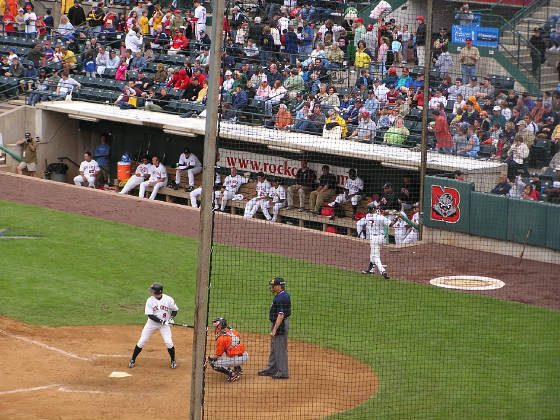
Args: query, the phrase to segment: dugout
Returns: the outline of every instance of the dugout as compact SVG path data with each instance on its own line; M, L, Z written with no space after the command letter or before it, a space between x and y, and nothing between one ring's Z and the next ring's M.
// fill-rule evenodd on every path
M132 156L147 152L163 157L167 166L174 164L185 146L202 159L205 127L205 120L196 118L181 118L177 115L137 110L121 110L114 106L73 101L75 102L41 102L35 108L24 107L28 120L35 122L35 132L45 140L39 151L39 171L43 173L47 163L57 162L57 157L65 156L78 163L82 160L83 151L94 149L102 133L111 133L111 166L113 178L116 174L116 164L123 152L128 152ZM329 164L342 185L349 168L355 167L365 182L368 191L377 191L386 182L399 185L404 174L410 174L415 182L419 180L420 153L411 149L345 140L333 140L311 135L270 130L260 126L222 123L218 145L223 156L219 164L224 169L231 166L234 159L242 172L258 172L262 167L249 166L253 162L273 162L274 166L265 170L268 174L291 179L293 174L281 173L278 159L284 168L289 164L291 168L299 169L299 161L304 158L318 168L323 164ZM465 180L475 183L477 191L488 191L495 185L497 173L505 172L505 165L494 162L428 153L427 173L434 175L451 175L455 169L462 170ZM68 180L77 173L77 167L70 165ZM243 167L239 159L246 159L248 167Z

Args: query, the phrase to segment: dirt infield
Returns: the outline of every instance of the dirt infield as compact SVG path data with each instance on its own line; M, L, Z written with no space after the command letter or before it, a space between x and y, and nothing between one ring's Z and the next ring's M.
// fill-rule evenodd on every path
M525 260L520 265L518 259L497 254L435 244L420 244L400 249L382 248L382 259L392 277L427 284L431 278L447 275L480 275L501 279L506 285L502 289L472 292L513 301L560 310L560 283L558 279L558 265ZM182 205L144 200L130 196L118 196L113 192L91 190L70 185L4 173L0 173L0 199L86 215L197 238L199 211ZM353 270L362 270L369 260L369 245L367 241L291 226L256 220L249 220L225 214L217 214L214 240L219 243L267 252Z
M37 327L0 317L0 347L9 351L5 353L0 364L3 379L0 383L0 418L7 419L178 419L188 417L188 402L185 397L190 391L191 354L177 354L178 369L169 369L169 357L158 334L153 337L138 358L135 369L128 369L129 352L139 336L142 326ZM237 383L227 384L221 374L209 372L206 377L206 386L213 390L208 395L222 397L235 391L235 398L228 399L240 407L225 406L219 402L208 401L210 418L242 419L244 412L259 412L262 418L273 419L302 418L321 418L352 407L369 399L377 391L378 381L371 369L355 359L305 343L291 341L289 345L291 376L298 380L274 381L267 377L258 377L257 372L266 362L258 358L250 359L245 366L242 378ZM267 354L269 343L267 335L243 334L244 341L251 354ZM340 363L332 364L328 387L316 386L324 379L312 366L335 354ZM173 329L174 339L180 349L190 349L192 345L192 329L178 327ZM109 378L113 371L127 372L132 376L121 378ZM279 406L279 400L269 395L283 394L284 401L290 401L289 405ZM345 374L346 368L356 373L351 376ZM351 386L356 380L364 386L359 387Z

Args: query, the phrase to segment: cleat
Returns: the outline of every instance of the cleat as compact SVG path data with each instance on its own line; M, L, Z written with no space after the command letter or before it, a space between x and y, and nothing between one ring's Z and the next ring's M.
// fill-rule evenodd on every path
M193 186L188 186L190 187L185 188L185 192L191 192L195 189L194 188Z
M228 382L234 382L238 380L239 379L241 375L239 373L235 372L234 372L227 377L226 377L225 381Z
M171 361L170 365L171 369L175 369L177 366L176 362L175 361Z
M374 271L372 270L364 270L363 269L362 274L374 274Z
M178 190L179 186L177 183L173 183L173 188L174 190Z
M384 272L380 274L386 279L390 279L390 278L386 271L384 271Z
M134 368L135 364L135 361L134 360L130 360L128 366L130 368Z
M236 366L234 369L234 373L239 374L237 375L242 375L243 373L241 366Z

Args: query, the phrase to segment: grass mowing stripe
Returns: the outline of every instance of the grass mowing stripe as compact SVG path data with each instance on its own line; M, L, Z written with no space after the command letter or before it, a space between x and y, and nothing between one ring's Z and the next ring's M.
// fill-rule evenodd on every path
M271 297L265 280L280 272L289 281L288 288L294 303L291 337L335 349L357 358L372 367L380 379L380 391L369 401L335 418L427 418L440 419L463 418L559 418L560 402L556 397L560 392L560 313L550 310L396 280L389 281L344 270L247 250L217 245L215 251L210 316L221 315L234 320L237 330L267 333L266 315ZM0 241L0 253L3 262L2 301L2 315L42 325L143 324L143 308L149 283L160 280L179 303L181 321L190 322L193 316L197 242L192 239L97 219L0 201L1 229L11 228L10 234L41 235L45 237L31 241ZM224 296L235 296L226 305Z

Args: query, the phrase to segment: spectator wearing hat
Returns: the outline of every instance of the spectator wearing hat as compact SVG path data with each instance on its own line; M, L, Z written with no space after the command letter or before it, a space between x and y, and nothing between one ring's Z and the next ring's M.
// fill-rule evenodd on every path
M534 29L534 32L529 41L532 47L530 53L531 58L532 62L532 72L540 81L540 66L544 63L546 59L545 55L546 49L546 45L543 38L541 33L542 29L538 27Z
M233 39L235 40L236 38L237 32L241 27L243 23L247 21L247 20L246 16L242 13L241 14L240 9L238 6L234 6L232 10L232 17L230 21L231 34L230 34Z
M386 77L384 77L380 82L389 88L390 88L395 85L398 79L396 67L390 67L388 70Z
M472 76L469 80L468 84L464 86L464 92L465 98L474 102L476 102L476 99L477 95L480 91L480 87L478 84L478 80L476 76Z
M424 22L424 16L418 16L416 20L418 25L415 35L416 35L416 52L418 65L423 67L425 63L425 53L426 31L426 26Z
M559 117L557 113L552 109L552 104L550 101L546 100L543 102L544 111L542 115L542 119L544 120L549 117L552 117L554 121L554 125L555 127L558 123Z
M502 131L505 127L506 122L506 118L502 115L502 108L497 105L492 108L492 115L490 118L490 122L491 124L498 123Z
M94 3L91 10L87 16L86 20L94 35L98 35L101 31L105 15L104 11L95 3Z
M363 35L367 32L367 30L363 23L363 19L361 17L357 17L359 18L354 19L352 26L352 32L354 35L354 47L356 48L358 47L358 43L361 39Z
M23 37L25 36L25 20L24 16L25 12L23 8L19 8L17 12L17 14L14 19L14 25L18 36Z
M37 16L33 10L32 6L29 3L26 7L26 11L24 15L25 29L26 37L33 39L37 37Z
M177 30L182 31L186 28L187 24L187 23L185 19L181 14L181 10L178 9L174 10L173 15L171 21L169 25L169 28L172 34L175 34Z
M351 133L349 137L356 138L361 141L368 141L372 144L374 140L376 135L376 126L375 122L371 117L370 112L365 111L360 114L359 121L357 128Z
M408 94L409 90L409 89L412 85L413 81L409 74L409 70L407 68L403 68L401 76L399 76L395 84L397 89L404 94Z
M347 110L343 115L343 117L348 125L355 124L357 123L362 112L366 111L363 102L360 98L356 98L351 106Z
M361 36L360 40L365 42L366 46L366 48L370 51L375 51L378 45L378 41L377 32L372 24L368 24L366 27L366 32Z
M537 133L536 137L542 139L546 139L551 140L552 134L554 130L555 126L554 123L554 119L552 116L548 116L550 117L543 118L543 122L542 126L540 126L539 130Z
M366 110L370 115L370 116L374 116L377 115L377 111L380 105L378 100L375 95L375 93L373 90L369 90L367 99L365 101L364 106Z
M489 77L485 77L484 76L482 85L479 88L479 90L475 95L478 101L481 97L483 99L487 98L494 99L495 92L495 88L493 87L491 83L491 79Z
M447 30L444 26L439 29L439 34L437 39L435 40L434 45L434 62L436 62L439 57L442 53L443 52L442 50L444 46L448 48L449 40L449 33L448 35Z
M439 110L439 105L442 104L444 108L447 106L447 99L442 94L441 90L437 89L434 94L430 100L428 105L429 109L435 110Z
M472 46L472 40L469 36L465 42L465 46L461 50L460 56L461 70L463 80L469 80L477 75L476 66L480 58L480 54L478 48Z

